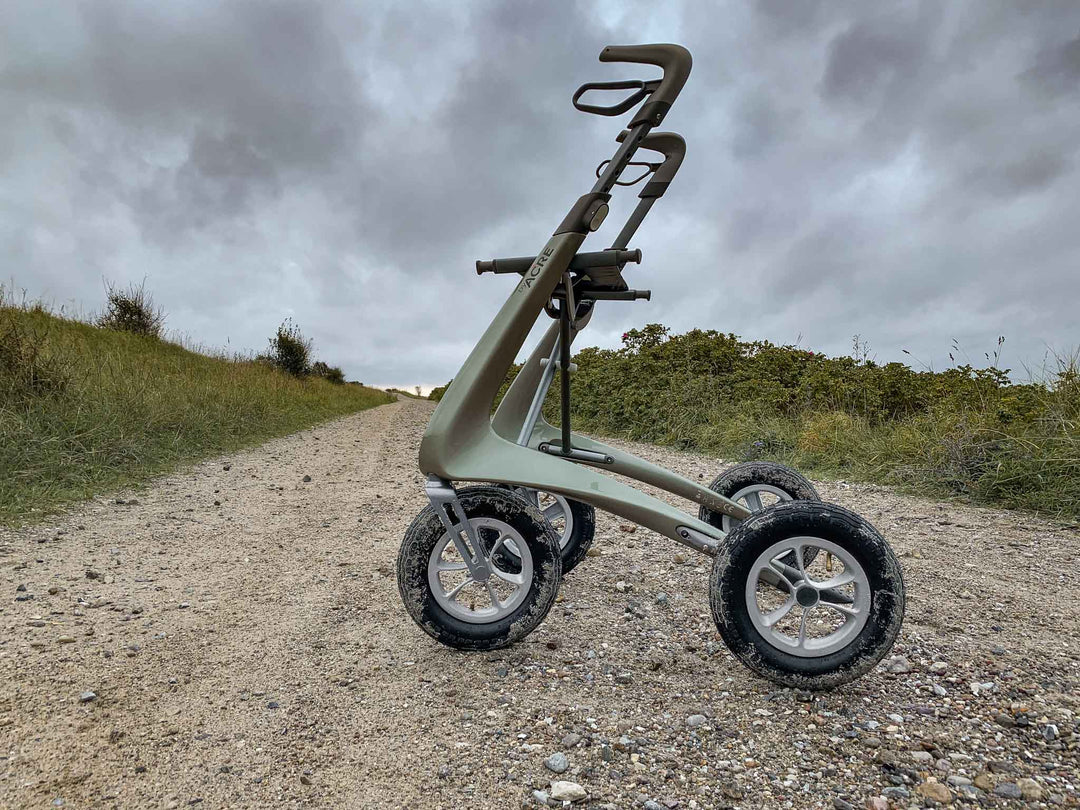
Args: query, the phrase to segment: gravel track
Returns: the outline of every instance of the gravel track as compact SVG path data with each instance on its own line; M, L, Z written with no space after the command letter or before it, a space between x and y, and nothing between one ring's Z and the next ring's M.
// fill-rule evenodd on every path
M522 643L497 653L467 654L440 647L413 624L398 601L393 565L403 531L425 503L416 462L417 444L432 405L403 400L191 468L132 493L89 502L41 526L0 533L0 745L0 807L323 807L508 808L534 805L554 779L579 783L589 795L578 807L909 807L935 803L997 807L1080 806L1079 544L1076 530L1024 514L938 503L844 482L816 484L823 497L862 512L891 541L905 567L909 613L893 660L847 688L813 695L786 691L748 674L724 649L707 610L708 561L609 515L597 515L597 551L565 580L559 600L544 624ZM722 467L716 459L649 446L632 446L640 455L705 481ZM560 776L545 767L545 759L561 751L570 765Z

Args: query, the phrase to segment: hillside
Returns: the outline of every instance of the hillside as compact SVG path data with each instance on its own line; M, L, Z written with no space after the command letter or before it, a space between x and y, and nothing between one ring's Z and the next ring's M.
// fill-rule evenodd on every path
M87 323L61 318L41 309L5 305L0 308L0 520L11 522L42 516L68 502L138 483L187 461L243 447L336 417L392 401L392 395L355 384L336 384L315 376L295 378L259 361L207 355L161 339L102 328Z

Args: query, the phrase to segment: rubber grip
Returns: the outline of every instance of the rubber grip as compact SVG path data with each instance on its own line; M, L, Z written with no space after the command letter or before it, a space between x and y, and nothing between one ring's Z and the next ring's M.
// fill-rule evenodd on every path
M651 44L628 46L606 46L598 57L601 62L622 62L652 64L661 67L665 73L659 86L652 94L646 106L650 106L654 109L653 117L661 119L678 96L691 71L692 65L692 56L686 48L673 44ZM659 124L659 119L650 122Z

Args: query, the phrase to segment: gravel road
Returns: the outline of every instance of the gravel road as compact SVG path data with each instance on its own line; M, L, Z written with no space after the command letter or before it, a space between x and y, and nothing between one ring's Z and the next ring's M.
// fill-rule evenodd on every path
M497 653L465 654L440 647L411 623L399 601L393 568L402 533L424 502L415 453L431 404L404 399L248 451L196 465L137 492L96 499L42 526L0 533L3 599L0 614L0 807L321 807L510 808L539 805L555 781L573 782L588 795L574 807L715 808L975 806L1080 806L1080 544L1075 530L1025 514L937 503L862 484L821 483L823 497L860 511L891 540L906 570L909 615L893 658L856 684L813 696L784 690L748 674L724 649L710 617L706 594L709 561L608 515L598 515L596 555L567 577L550 617L525 642ZM723 464L704 456L639 445L637 453L696 478L711 479Z

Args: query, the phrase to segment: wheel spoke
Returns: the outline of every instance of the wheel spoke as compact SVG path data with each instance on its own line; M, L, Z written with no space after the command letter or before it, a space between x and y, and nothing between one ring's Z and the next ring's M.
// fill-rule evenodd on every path
M798 638L798 648L805 648L807 616L813 608L803 608L800 624Z
M489 560L493 559L498 551L510 539L505 535L500 533L500 536L492 547L488 557Z
M445 598L449 601L453 601L461 590L467 585L475 581L470 576L449 591L444 593Z
M493 585L489 579L485 584L492 603L492 607L497 611L495 612L501 611L502 607L499 601Z
M845 617L845 619L860 615L860 611L856 608L846 605L822 600L817 603L824 607L830 608L836 611Z
M854 582L856 578L854 574L846 570L839 574L823 582L813 582L814 586L819 590L826 590L836 588Z
M771 627L787 615L796 603L793 592L787 601L781 606L763 615L762 619L766 627Z
M563 515L563 511L561 506L557 500L552 503L543 509L542 514L549 522Z
M495 566L491 566L492 573L500 579L516 586L520 586L525 584L524 572L516 574L504 571Z
M745 499L750 510L750 511L755 512L759 511L763 508L760 493L756 491L752 491L747 494Z
M436 569L440 572L449 572L467 570L467 565L464 563L439 561L436 566Z

